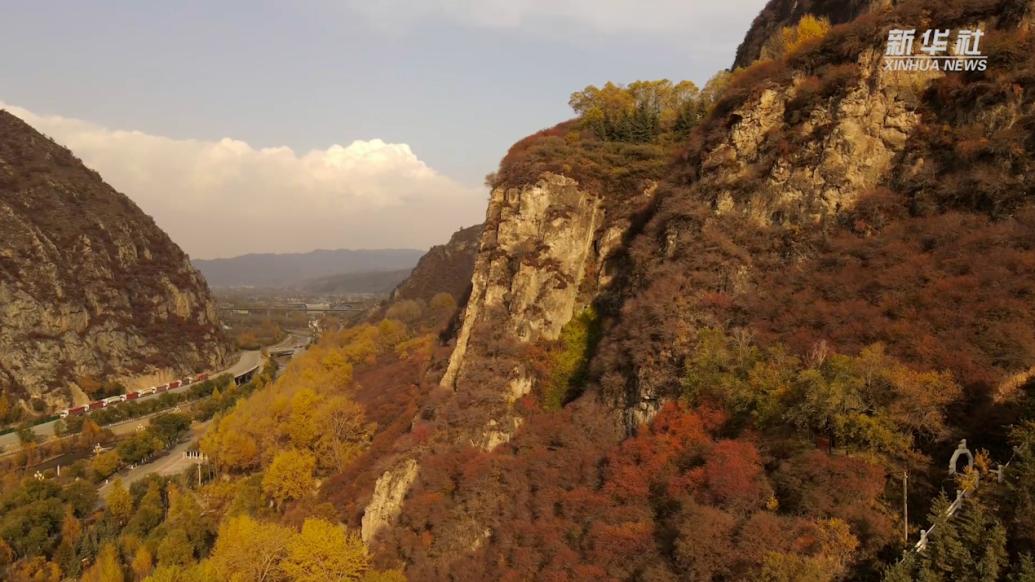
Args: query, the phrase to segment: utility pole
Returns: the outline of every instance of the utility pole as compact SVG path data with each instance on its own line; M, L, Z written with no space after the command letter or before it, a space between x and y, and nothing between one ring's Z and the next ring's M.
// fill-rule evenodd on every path
M903 542L908 545L908 471L903 471Z

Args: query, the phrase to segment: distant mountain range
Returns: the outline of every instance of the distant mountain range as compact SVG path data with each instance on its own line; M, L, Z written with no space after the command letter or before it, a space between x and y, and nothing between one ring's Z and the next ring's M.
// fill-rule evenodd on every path
M340 249L336 250L317 250L305 253L273 254L250 254L231 258L191 261L213 288L252 287L281 288L309 288L312 284L332 292L338 290L333 282L340 278L345 292L378 292L367 288L372 286L387 292L406 276L426 251L411 249L383 249L361 250Z
M369 293L388 294L398 285L408 278L413 269L408 268L399 270L385 271L367 271L341 274L305 280L296 286L299 290L315 294Z

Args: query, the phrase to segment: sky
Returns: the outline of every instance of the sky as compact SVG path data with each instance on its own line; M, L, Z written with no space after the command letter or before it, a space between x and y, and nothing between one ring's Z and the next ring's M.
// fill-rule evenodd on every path
M0 104L70 149L149 214L193 258L225 257L252 252L302 252L318 248L424 248L444 242L455 229L483 221L488 192L483 182L515 140L570 117L569 94L590 84L664 78L702 83L732 62L735 49L765 0L299 0L295 1L3 0L0 21Z

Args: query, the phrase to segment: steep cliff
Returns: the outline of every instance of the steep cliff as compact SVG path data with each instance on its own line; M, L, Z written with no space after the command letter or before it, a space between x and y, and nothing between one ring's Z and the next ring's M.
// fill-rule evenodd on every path
M489 450L508 439L519 424L518 418L507 413L511 404L531 391L534 382L529 366L518 358L509 370L501 369L500 341L514 346L556 340L567 322L594 299L607 278L605 259L615 250L631 223L629 216L607 204L602 195L582 190L574 179L546 172L536 183L517 187L502 184L493 190L472 281L472 291L449 364L440 384L459 393L495 394L501 400L484 425L465 437L473 444ZM646 205L654 192L654 183L645 183L642 191L630 197ZM486 364L492 372L489 378L485 373Z
M83 396L78 386L88 377L96 382L121 381L128 385L165 379L175 374L216 368L223 364L229 349L218 325L214 306L204 279L192 268L186 255L130 199L114 190L66 150L5 111L0 111L0 387L40 412L66 406Z
M516 143L498 171L472 278L472 290L439 391L425 403L420 420L435 428L429 444L406 451L378 482L363 533L385 557L402 557L419 580L463 573L474 580L513 577L672 579L706 558L694 549L719 538L731 548L763 521L775 532L795 526L777 508L797 493L745 486L759 515L728 505L718 481L709 494L707 461L654 434L682 430L670 416L650 425L673 401L703 408L690 422L718 423L717 437L753 440L732 457L778 484L781 474L814 439L831 439L832 427L797 429L792 411L765 427L761 385L784 407L823 405L790 401L825 397L761 364L703 401L689 386L719 384L721 365L700 355L717 332L735 334L729 359L749 359L764 351L780 362L822 367L830 354L887 354L928 378L949 379L963 388L957 405L975 412L952 427L961 433L986 416L990 397L1016 388L1035 361L1035 259L1031 128L1035 126L1030 2L994 1L802 3L773 0L754 26L737 58L740 65L690 132L649 143L614 144L592 138L570 121ZM891 72L881 62L889 28L969 28L979 23L987 32L988 73ZM587 307L596 315L599 330L578 355L587 370L559 412L548 408L544 392L574 333L565 333ZM859 548L851 559L860 577L871 576L875 552L893 543L886 504L875 497L866 524L846 517ZM772 60L761 49L768 37L809 11L841 24L820 40ZM744 562L715 570L734 579L757 579L764 558L737 549ZM682 476L667 484L651 480L662 470L650 459L670 453ZM931 433L915 437L920 458L943 444ZM721 533L694 538L700 522ZM881 475L885 468L863 464L859 470ZM714 422L714 406L734 420ZM927 401L928 422L942 414Z

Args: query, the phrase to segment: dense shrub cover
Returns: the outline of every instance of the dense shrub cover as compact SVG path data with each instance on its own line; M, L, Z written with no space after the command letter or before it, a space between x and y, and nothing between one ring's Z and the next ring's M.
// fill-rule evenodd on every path
M644 174L660 182L657 198L627 239L618 274L595 306L601 338L584 352L577 318L560 342L519 350L501 348L482 371L498 375L521 363L537 363L537 391L515 404L525 418L517 438L490 453L448 446L432 447L396 527L378 542L379 555L402 558L417 579L435 579L457 572L488 579L876 579L1003 579L1031 572L1026 465L1010 462L1000 483L987 469L1009 459L1018 436L1008 428L1032 417L1026 370L1035 364L1031 221L1028 122L1031 54L1028 33L1015 31L1017 3L959 0L938 8L939 27L987 22L1003 67L985 74L946 75L909 102L924 119L880 187L814 224L792 215L765 226L714 211L715 193L699 186L711 170L701 164L740 120L734 112L766 89L796 86L780 127L763 137L774 164L824 133L822 124L805 134L799 127L818 107L830 107L862 78L859 55L884 43L888 27L900 22L934 24L928 3L909 2L827 29L820 18L788 26L784 52L733 73L686 137L651 136L666 125L643 113L641 95L610 84L574 95L580 118L519 141L504 160L493 184L522 185L549 171L569 175L614 198L636 191L606 177L634 167L632 162L593 154L653 144L679 154L663 169ZM963 436L984 449L981 492L922 560L902 562L901 506L910 506L912 539L939 514L938 491L956 489L945 477L943 458ZM768 166L750 169L734 187L738 203L764 194ZM668 401L627 439L622 426L634 406ZM860 6L829 7L831 20L842 23L860 13ZM590 361L573 389L557 390L586 355ZM485 423L476 410L448 421ZM901 498L901 472L911 474L909 497ZM463 403L473 408L490 394L473 394ZM967 543L988 546L982 556Z

